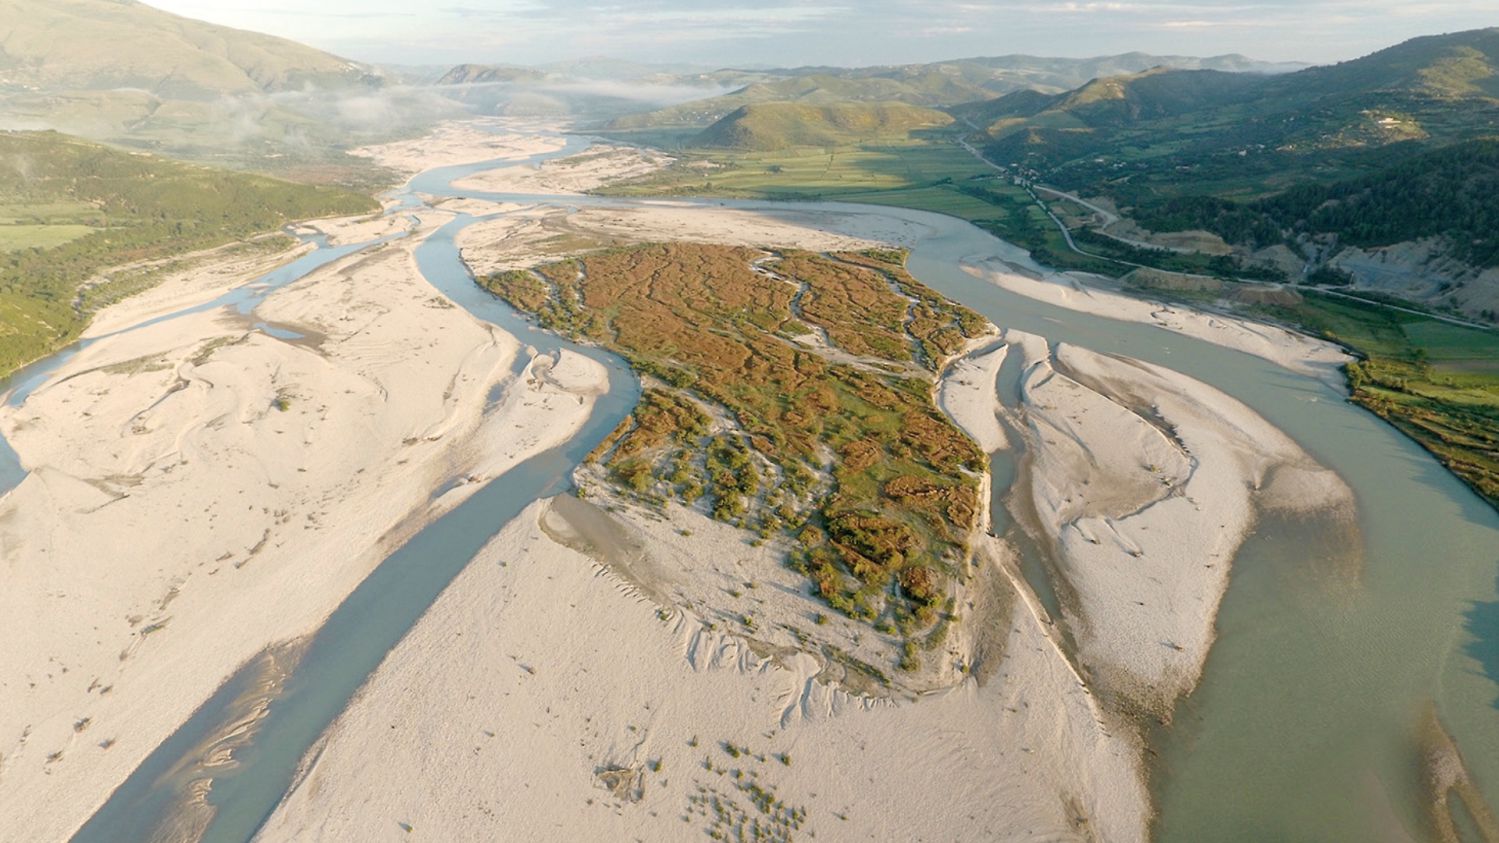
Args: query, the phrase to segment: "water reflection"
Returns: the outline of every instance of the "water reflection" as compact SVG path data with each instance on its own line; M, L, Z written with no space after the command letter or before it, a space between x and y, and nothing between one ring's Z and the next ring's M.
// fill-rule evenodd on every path
M1475 601L1464 614L1464 627L1471 639L1464 647L1464 652L1478 663L1480 671L1499 687L1499 600L1491 601ZM1499 710L1499 694L1495 695L1493 706ZM1499 591L1499 581L1495 588Z

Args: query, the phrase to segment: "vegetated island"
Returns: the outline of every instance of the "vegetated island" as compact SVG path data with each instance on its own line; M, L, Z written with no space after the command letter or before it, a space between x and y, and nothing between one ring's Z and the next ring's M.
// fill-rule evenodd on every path
M1345 345L1361 359L1347 369L1351 398L1409 435L1494 506L1499 499L1499 331L1470 323L1494 320L1499 310L1499 262L1488 222L1495 215L1495 140L1480 137L1493 96L1471 89L1432 89L1413 68L1447 68L1444 57L1471 41L1493 47L1495 29L1419 40L1346 64L1346 70L1315 69L1274 78L1194 71L1150 72L1094 82L1068 94L1014 93L996 100L948 108L960 121L945 129L832 124L816 113L808 118L822 126L816 143L795 142L808 135L744 109L683 140L672 168L606 189L613 195L691 195L843 201L902 206L957 216L1027 249L1039 263L1155 300L1235 313L1288 326ZM1242 96L1286 89L1318 103L1356 94L1369 102L1361 112L1340 106L1286 130L1277 119L1254 122L1255 138L1240 137L1222 115L1221 88ZM1393 65L1413 78L1374 91L1363 83ZM1207 126L1187 149L1175 148L1183 120ZM1041 118L1064 111L1073 124L1059 129ZM1280 101L1268 94L1255 102L1272 111ZM1145 102L1132 118L1119 114Z
M495 273L481 282L546 327L603 345L625 356L645 378L647 389L636 411L592 456L614 483L645 503L705 501L714 518L768 537L787 532L798 545L789 561L833 608L908 637L899 667L917 668L917 633L937 634L953 613L950 583L962 574L979 507L979 486L987 458L934 404L935 378L945 363L991 331L985 319L942 298L907 274L901 250L829 253L674 243L616 249L526 270Z

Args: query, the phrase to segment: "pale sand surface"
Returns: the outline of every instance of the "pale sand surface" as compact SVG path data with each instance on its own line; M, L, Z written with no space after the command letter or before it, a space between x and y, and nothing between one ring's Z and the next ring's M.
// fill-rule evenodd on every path
M601 468L585 467L576 475L588 501L534 507L503 532L438 600L307 759L308 772L261 835L266 840L423 834L436 838L699 839L714 828L692 800L707 796L766 821L731 776L753 774L785 804L808 809L807 828L832 839L1078 839L1143 840L1149 810L1139 741L1129 725L1101 707L1079 677L1004 544L977 533L975 562L954 586L963 621L921 655L917 671L897 673L891 661L902 640L841 616L810 596L805 578L784 565L788 539L765 541L672 502L654 510L613 493ZM521 209L466 229L459 242L476 273L536 264L584 246L671 239L825 250L866 248L912 231L868 216L797 214L795 220L721 208L696 209L665 202L641 208ZM955 363L943 391L975 421L985 412L1001 442L993 384L1006 347L977 358L972 373ZM639 801L610 794L597 773L615 768L639 791ZM721 746L726 741L755 750L737 766ZM715 413L715 427L735 426Z
M1336 474L1319 466L1300 447L1248 407L1208 385L1161 367L1061 344L1053 360L1037 355L1032 345L1023 382L1024 414L1028 424L1031 504L1053 541L1071 599L1064 601L1064 614L1095 679L1143 708L1163 715L1177 698L1194 688L1212 643L1217 609L1228 583L1232 560L1261 508L1349 515L1353 505L1351 492Z
M965 265L964 269L1007 290L1061 307L1106 317L1157 325L1162 328L1257 356L1298 373L1316 377L1341 388L1344 382L1339 368L1352 359L1333 344L1285 329L1253 321L1163 304L1091 287L1070 275L1043 270L1021 252L999 260L985 261L978 265ZM1015 272L1008 264L1028 265L1028 273Z
M786 538L765 542L672 502L657 511L612 493L601 469L586 466L577 473L589 509L612 526L581 530L535 509L510 526L447 591L382 667L308 760L309 772L265 829L264 840L398 836L410 832L448 838L699 839L714 827L692 800L714 793L763 820L731 775L760 776L784 804L808 808L807 827L833 839L1078 839L1143 840L1149 811L1139 742L1128 724L1102 709L1080 679L1004 545L977 532L974 565L953 587L964 619L922 655L916 672L896 672L891 659L901 639L838 615L810 596L805 578L785 567ZM844 233L814 230L780 216L662 204L640 209L523 210L469 227L459 241L477 274L554 259L587 239L604 245L672 238L823 250L865 248L880 243L854 234L911 234L866 216L796 215ZM951 395L976 420L986 408L996 432L994 382L1004 347L979 359L975 376ZM609 794L597 773L614 768L641 786L639 802ZM747 745L770 760L733 765L721 742ZM454 724L434 735L419 723ZM831 818L817 817L817 805L831 805Z
M232 246L206 253L183 269L170 271L159 284L110 306L94 316L82 336L86 338L98 337L131 327L152 318L204 303L220 296L227 290L244 284L312 250L312 245L291 242L286 249L267 254L235 255L231 253Z
M129 328L148 320L212 301L231 289L239 287L315 249L311 243L299 243L270 254L234 255L230 246L208 252L183 269L171 272L157 285L112 305L94 316L83 336L91 339ZM358 216L307 221L292 228L299 234L325 234L332 245L368 242L385 237L398 237L415 232L422 219L428 227L447 221L451 214L429 211L392 217Z
M848 665L861 660L888 672L894 639L826 610L782 563L784 549L674 504L657 513L608 494L598 473L579 474L608 517L572 501L535 504L499 534L394 650L307 760L307 773L264 830L263 839L705 839L719 807L767 825L750 785L807 814L800 827L825 839L1145 839L1150 807L1135 728L1093 696L1004 543L976 533L974 561L955 588L962 621L921 657L921 670L880 683ZM0 410L0 425L35 474L0 502L0 550L20 588L0 595L1 623L14 646L1 653L0 692L0 801L44 805L17 830L27 840L66 836L227 674L270 644L310 632L398 540L508 465L569 436L586 417L604 372L581 355L534 361L486 417L487 388L510 377L516 342L453 308L412 271L410 248L448 213L429 214L418 236L341 263L270 297L257 316L308 334L302 343L282 343L214 313L184 318L98 343L19 409ZM996 412L1018 423L1033 461L1025 487L1063 562L1064 617L1089 678L1149 709L1196 683L1228 572L1207 554L1235 550L1259 509L1337 502L1347 489L1244 405L1179 374L1070 347L1009 331L1005 346L953 365L936 396L983 446L1006 444ZM830 250L910 243L918 228L880 217L806 212L768 214L667 203L567 212L466 202L465 212L515 212L468 228L459 243L478 274L623 242L678 240ZM1331 371L1326 345L1203 319L1168 325L1312 373ZM462 138L457 127L437 143L385 153L415 169L496 157L490 135ZM993 381L1007 354L1024 355L1025 407L1000 408ZM399 224L349 220L324 223L332 237L384 236ZM182 300L208 295L213 284L179 278ZM1120 317L1120 306L1087 292L1088 304ZM426 497L453 477L468 479L434 502ZM723 741L752 750L733 759ZM99 554L99 535L121 549ZM165 312L165 297L138 312Z
M466 262L479 277L499 270L528 267L591 248L639 242L672 241L806 249L816 251L862 250L888 244L887 236L896 228L861 215L829 220L818 214L776 215L719 207L699 207L667 202L628 207L587 207L572 211L557 208L496 206L512 213L474 224L459 234L457 241Z
M520 165L487 170L454 183L454 187L463 190L476 190L494 193L582 194L610 183L645 176L669 166L675 159L657 151L631 147L597 145L582 153L544 162L537 166Z
M1008 438L997 416L1002 409L996 390L996 383L1000 369L1009 353L1009 345L1001 345L980 355L962 358L951 365L945 373L939 391L939 406L988 454L1007 449L1009 445Z
M1006 623L1003 662L986 685L971 679L915 703L865 700L819 683L820 657L759 646L687 610L664 611L639 586L562 543L574 529L540 501L505 528L445 592L385 662L317 748L297 786L262 831L260 841L324 839L700 840L717 827L713 799L727 816L774 824L754 803L752 786L798 817L797 839L855 840L1144 840L1147 797L1136 773L1134 744L1101 724L1095 704L1033 616L1022 610ZM651 546L667 577L705 558ZM727 544L713 549L731 558L742 548ZM607 790L604 779L625 781L618 791ZM746 748L736 759L724 743Z
M385 215L371 215L331 218L307 221L300 224L297 229L304 233L318 233L326 236L329 244L336 246L370 242L378 239L404 236L416 230L418 218L430 221L436 217L431 210L424 209L420 212Z
M732 779L735 768L809 814L806 827L832 839L1143 839L1150 809L1136 727L1094 698L1003 541L976 535L976 573L955 586L965 616L915 674L893 674L888 685L842 666L833 652L887 670L894 640L825 610L783 565L781 539L751 548L750 536L674 503L657 513L610 493L600 470L578 473L590 499L612 511L621 543L590 558L555 541L568 530L538 508L511 525L444 595L310 756L308 774L266 828L264 840L346 836L401 839L405 825L435 837L517 835L601 839L699 839L716 828L692 800L702 796L764 820ZM1347 487L1242 403L1180 374L1067 346L1055 350L1042 338L1008 331L1005 344L951 365L936 392L939 403L988 452L1008 446L999 414L1022 427L1030 456L1025 488L1061 563L1066 623L1090 680L1112 691L1128 713L1163 712L1198 681L1234 552L1262 509L1349 511ZM534 265L577 249L665 238L824 250L910 242L912 228L855 215L769 214L660 204L642 208L528 209L471 227L459 240L476 273ZM1138 302L1139 312L1079 290L1105 316L1136 318L1266 357L1295 370L1324 377L1343 359L1336 349L1287 332ZM997 373L1008 354L1023 355L1024 406L1005 409L994 392ZM618 768L637 792L617 799L597 774ZM721 742L746 745L769 760L730 759ZM452 725L437 742L418 727L435 719ZM837 797L831 826L819 813Z
M344 260L269 296L255 316L305 333L303 341L284 342L251 329L246 319L215 311L186 316L99 341L79 354L20 408L0 408L0 426L32 474L0 501L0 634L7 643L0 651L0 804L30 806L7 815L6 839L62 840L82 823L126 776L240 665L270 645L308 634L405 537L506 467L568 438L584 422L605 379L602 366L565 354L547 378L514 378L517 341L452 305L415 272L411 239ZM142 313L208 293L214 284L196 277L176 280L128 306ZM431 492L455 475L472 480L433 503ZM499 407L484 413L490 388L508 383Z
M504 131L492 132L483 127L484 121L464 121L442 124L420 138L352 150L349 154L369 158L378 164L408 176L434 168L494 159L519 159L564 148L565 142L560 136L538 134L510 121ZM535 129L556 129L552 124L536 123Z

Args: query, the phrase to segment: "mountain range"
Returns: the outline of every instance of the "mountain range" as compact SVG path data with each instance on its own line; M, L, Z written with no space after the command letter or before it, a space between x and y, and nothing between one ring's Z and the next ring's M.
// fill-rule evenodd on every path
M1360 153L1407 141L1428 144L1459 141L1499 131L1499 28L1414 39L1353 61L1273 76L1157 68L1145 72L1093 80L1075 89L1050 95L1028 90L951 109L956 116L988 135L997 157L1064 172L1074 164L1092 175L1098 163L1130 171L1175 169L1218 153L1240 159L1268 157L1279 171L1288 160L1313 155ZM1261 170L1255 161L1238 160L1237 169Z
M1493 319L1499 310L1499 250L1491 233L1499 218L1499 191L1493 190L1499 121L1499 27L1414 39L1349 62L1274 76L1160 69L1101 79L1058 94L1024 91L948 109L983 138L988 158L1050 185L1114 200L1127 217L1152 232L1204 231L1222 238L1243 256L1270 259L1280 270L1330 283L1358 283L1470 317Z
M759 72L760 79L724 95L614 119L607 128L618 130L705 127L746 105L767 102L797 102L819 105L841 102L896 102L927 107L950 106L1020 90L1056 93L1097 78L1163 67L1271 74L1300 69L1306 65L1259 62L1239 55L1204 58L1127 53L1122 55L1081 59L1053 58L1019 55L965 59L935 63L861 68L807 67ZM729 81L731 71L717 71L712 78Z

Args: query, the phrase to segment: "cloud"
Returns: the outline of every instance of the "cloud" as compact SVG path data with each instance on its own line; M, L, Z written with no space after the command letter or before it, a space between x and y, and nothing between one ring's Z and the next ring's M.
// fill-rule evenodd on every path
M1030 0L810 0L633 0L451 0L430 7L414 6L407 0L322 0L314 5L256 5L243 0L154 0L172 11L291 37L363 60L429 64L484 62L539 64L597 54L643 61L688 62L717 67L756 64L885 64L1012 52L1083 56L1135 51L1207 54L1238 52L1269 59L1344 59L1421 34L1494 25L1495 15L1471 0Z

